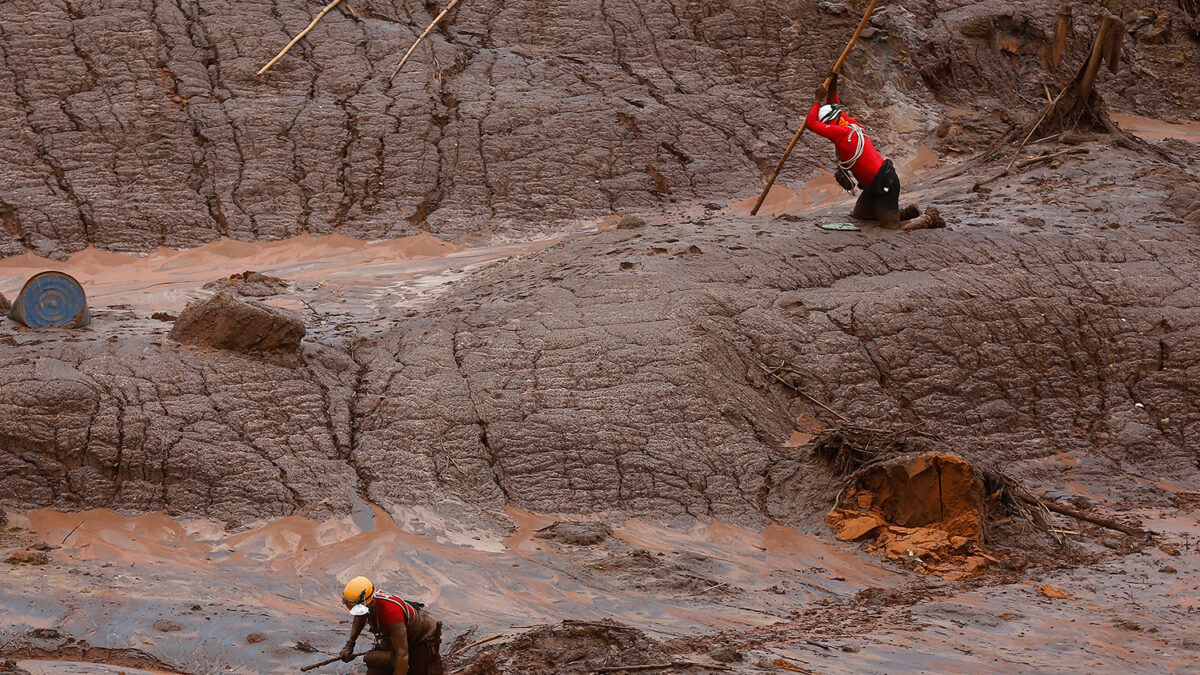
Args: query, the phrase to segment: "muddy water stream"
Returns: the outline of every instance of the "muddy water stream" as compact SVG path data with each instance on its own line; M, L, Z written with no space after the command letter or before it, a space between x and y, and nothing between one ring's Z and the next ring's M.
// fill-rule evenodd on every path
M88 248L61 262L28 253L0 260L0 291L14 299L26 279L39 271L56 270L71 274L83 285L92 308L123 306L142 312L178 312L190 299L203 295L202 285L249 269L295 282L294 292L265 299L268 303L290 309L305 309L302 300L326 311L361 318L376 317L428 295L431 290L462 276L465 270L495 260L541 249L563 240L557 236L533 241L495 243L487 246L462 247L426 234L392 240L368 242L336 234L317 236L304 234L283 241L247 242L223 239L193 249L181 250L162 248L146 257L135 257Z

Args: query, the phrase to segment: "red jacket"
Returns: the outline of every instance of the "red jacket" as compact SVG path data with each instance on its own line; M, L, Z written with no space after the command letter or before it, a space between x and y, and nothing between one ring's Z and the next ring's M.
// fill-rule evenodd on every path
M377 590L374 595L376 610L371 616L371 627L373 632L386 634L394 623L407 624L418 615L418 610L398 596L385 593Z
M858 141L857 136L851 128L835 124L825 124L818 119L819 103L815 101L807 117L807 127L819 135L828 139L834 143L837 156L843 161L847 161L854 156ZM861 186L865 187L871 184L884 161L869 139L863 131L863 151L851 170ZM842 117L852 124L858 125L856 121L843 112ZM839 100L835 92L829 98L830 103L836 104Z

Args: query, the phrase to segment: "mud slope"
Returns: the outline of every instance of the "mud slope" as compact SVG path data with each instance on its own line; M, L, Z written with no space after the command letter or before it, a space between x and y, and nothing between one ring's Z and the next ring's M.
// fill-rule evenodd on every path
M926 190L955 224L940 231L835 233L812 227L830 214L775 220L714 215L666 226L601 233L486 268L422 308L410 310L388 333L351 342L329 335L305 344L299 356L261 357L180 347L151 332L110 340L121 322L98 318L90 332L64 341L47 332L17 331L0 349L0 488L10 506L157 508L237 522L290 513L344 513L357 490L384 507L423 503L443 512L476 515L512 506L545 513L622 511L659 518L711 516L739 524L802 523L826 506L814 500L827 473L786 446L795 424L838 423L837 417L769 377L761 368L791 363L795 386L854 422L880 426L920 425L972 460L999 462L1045 489L1058 490L1070 481L1135 501L1197 478L1198 271L1199 237L1161 204L1177 181L1153 155L1124 163L1097 137L1088 156L993 184L996 194L963 200L969 175ZM1040 458L1063 471L1023 470L1022 461Z
M449 237L476 232L529 233L564 221L660 207L669 202L750 194L789 138L821 73L831 64L863 8L836 1L731 0L722 2L463 2L394 81L387 80L396 61L438 8L432 3L368 0L331 12L301 44L264 77L254 75L316 13L319 3L285 0L265 2L123 0L53 3L9 0L0 19L0 144L0 256L31 249L58 257L92 243L107 250L138 252L198 245L224 235L245 240L334 231L360 238L396 237L424 229ZM936 128L943 114L965 115L990 133L1006 130L1076 69L1087 52L1100 7L1078 6L1061 72L1047 71L1044 57L1053 36L1058 1L907 4L883 7L845 69L848 98L891 155L904 155ZM1200 74L1194 19L1171 1L1159 10L1129 10L1124 70L1102 79L1114 107L1163 118L1195 115ZM826 149L803 145L784 180L803 174ZM952 135L947 142L959 152L976 141Z

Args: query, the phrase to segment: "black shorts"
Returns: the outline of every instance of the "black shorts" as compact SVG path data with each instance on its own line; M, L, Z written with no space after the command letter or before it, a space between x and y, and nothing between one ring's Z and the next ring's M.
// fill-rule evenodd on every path
M853 214L856 217L869 220L882 220L885 213L899 212L899 201L901 188L898 176L890 159L886 159L876 174L870 185L865 187L857 200Z

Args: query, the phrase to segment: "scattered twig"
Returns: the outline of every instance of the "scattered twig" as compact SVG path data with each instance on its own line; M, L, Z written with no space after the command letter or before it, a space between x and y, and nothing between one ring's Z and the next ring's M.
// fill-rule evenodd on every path
M1063 135L1065 132L1060 132L1032 141L1032 144L1036 145L1045 141L1056 138Z
M1054 110L1058 102L1070 87L1068 84L1053 101L1051 101L1035 124L1030 130L1024 140L1018 146L1013 157L1005 168L1005 174L1010 169L1020 152L1051 111Z
M347 10L352 18L356 20L360 20L358 14L348 2L343 1L342 6L345 10Z
M1146 531L1123 524L1110 519L1094 516L1068 507L1062 506L1052 501L1046 500L1040 500L1035 497L1021 494L1020 499L1028 503L1042 506L1047 509L1077 519L1137 537L1147 536Z
M332 0L308 25L308 26L297 35L269 62L258 71L257 75L261 76L265 73L274 65L297 43L314 28L317 23L330 11L339 4L343 0Z
M398 74L418 45L448 13L452 9L457 5L460 0L452 0L447 6L431 23L417 39L405 54L390 76L389 81L393 79Z
M463 653L476 646L502 638L505 634L501 633L469 644L451 653L446 656L451 657Z
M1068 148L1068 149L1052 153L1049 153L1026 159L1018 163L1014 167L1010 162L1010 165L1001 171L993 175L978 182L973 186L972 191L976 190L980 187L1008 175L1013 169L1018 170L1030 165L1064 155L1071 154L1087 154L1088 148Z
M60 546L64 544L71 535L75 533L84 523L85 521L81 520L71 531L66 534L60 543Z
M318 321L324 322L324 317L307 301L301 298L300 301L314 316Z
M725 593L720 587L727 585L727 582L720 582L707 587L682 596L682 598L688 598L715 590L718 590Z

